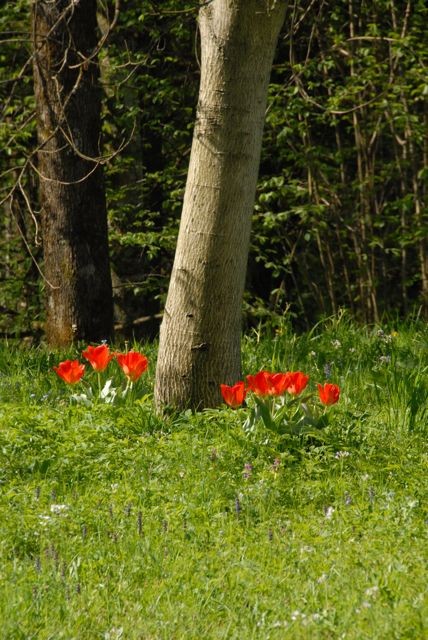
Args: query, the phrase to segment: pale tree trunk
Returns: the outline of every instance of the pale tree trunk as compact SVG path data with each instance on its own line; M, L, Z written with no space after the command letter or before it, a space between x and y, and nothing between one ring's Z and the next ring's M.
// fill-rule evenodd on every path
M285 16L286 2L271 0L214 0L200 9L199 20L201 47L201 81L190 163L174 264L161 329L155 388L155 398L158 407L195 408L214 406L220 402L219 383L234 383L241 375L240 339L241 335L241 309L248 255L251 220L254 203L269 78L278 35Z
M111 335L113 318L112 291L108 251L107 218L102 166L99 161L101 123L100 118L101 96L96 48L97 43L96 0L36 0L33 5L34 78L39 146L37 171L39 175L44 259L44 275L47 297L46 326L46 339L52 346L67 345L74 339L98 341Z

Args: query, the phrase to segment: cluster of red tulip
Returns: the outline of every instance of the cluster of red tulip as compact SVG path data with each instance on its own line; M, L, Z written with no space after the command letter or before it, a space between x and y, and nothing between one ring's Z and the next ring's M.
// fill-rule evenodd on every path
M244 426L252 428L257 420L261 419L266 426L277 431L303 432L307 426L319 428L322 422L321 417L316 418L315 413L309 409L307 402L311 395L301 396L308 384L309 376L300 371L279 373L274 373L263 370L254 375L247 375L246 382L240 381L231 386L224 384L220 385L221 394L226 404L233 408L237 408L243 405L248 393L251 392L254 402L254 406ZM323 405L332 405L338 402L340 395L339 385L328 383L317 384L318 398ZM287 402L286 393L291 397L291 401Z
M107 344L103 344L96 346L89 346L82 352L82 356L88 361L92 368L98 375L102 372L106 370L111 360L115 359L122 370L127 380L127 390L145 372L148 366L148 360L146 356L138 352L132 350L125 353L121 353L111 352ZM86 365L77 360L66 360L53 367L58 376L68 384L73 385L81 381L84 375ZM105 390L110 388L111 381L108 382Z
M306 387L310 377L301 372L271 373L267 371L261 371L255 375L247 375L247 387L242 380L232 386L221 384L220 388L225 403L234 408L241 406L245 399L247 392L250 391L260 397L273 396L281 396L286 392L297 397ZM317 384L319 398L323 405L330 405L338 402L340 394L340 389L336 384L328 383L323 384Z

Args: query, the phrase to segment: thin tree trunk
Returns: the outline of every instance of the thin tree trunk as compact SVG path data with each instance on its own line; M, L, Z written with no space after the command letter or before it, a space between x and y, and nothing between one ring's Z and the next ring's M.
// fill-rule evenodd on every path
M368 322L378 321L377 294L375 285L374 262L368 240L372 235L372 191L370 187L373 177L370 170L369 147L366 133L364 129L364 110L353 110L352 116L357 164L357 173L359 189L359 204L357 212L359 250L356 253L359 271L360 303L364 319ZM349 18L349 35L352 40L356 34L356 22L357 14L352 0L349 0L348 6ZM350 78L356 77L357 73L352 56L350 62ZM363 95L357 93L358 102L363 103L364 99ZM361 30L360 19L357 23Z
M201 408L218 404L220 400L219 383L234 383L241 375L240 339L241 333L241 308L248 254L251 219L254 203L269 78L278 35L285 13L286 1L248 0L215 0L200 9L199 22L201 41L201 76L199 100L181 222L173 270L161 329L155 389L155 398L159 408L167 406Z
M96 0L86 0L78 3L71 0L36 0L33 6L34 78L39 146L38 165L42 211L42 230L44 254L44 275L47 282L46 338L51 345L68 345L74 338L95 341L111 336L113 323L111 280L109 266L106 206L102 167L99 161L101 92L98 81L99 69L94 52L97 43Z
M426 234L421 233L420 239L418 243L418 253L421 278L421 288L422 310L424 318L428 318L428 265L427 242ZM422 230L428 221L428 216L426 212L427 202L427 194L426 181L423 181L420 191L421 205L418 210L417 223L419 228ZM423 167L428 167L428 136L426 136L424 141L423 150ZM425 131L428 131L428 99L424 100L424 115Z

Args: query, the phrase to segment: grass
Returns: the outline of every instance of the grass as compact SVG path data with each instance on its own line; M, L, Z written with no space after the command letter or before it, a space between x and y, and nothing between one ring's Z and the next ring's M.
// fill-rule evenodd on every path
M311 383L324 380L326 372L342 389L341 401L331 409L333 418L322 445L296 439L280 450L262 429L249 437L242 431L243 410L222 409L176 415L163 420L153 414L150 395L154 366L140 388L140 398L131 406L69 405L69 390L51 370L63 354L52 354L41 348L20 348L4 343L0 348L0 636L8 640L47 639L86 640L213 639L422 639L428 636L427 566L427 449L428 329L414 322L394 327L360 328L342 317L329 320L303 336L296 336L285 326L276 332L254 332L243 340L245 374L261 369L301 369L311 375ZM155 361L155 347L146 344L142 349Z

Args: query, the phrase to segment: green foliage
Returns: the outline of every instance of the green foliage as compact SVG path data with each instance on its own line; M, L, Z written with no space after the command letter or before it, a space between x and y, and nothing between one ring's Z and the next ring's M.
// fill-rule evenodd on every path
M328 374L344 389L322 444L298 440L288 450L278 451L244 433L239 412L224 408L193 414L189 412L162 419L154 415L149 397L140 399L132 406L70 406L65 387L51 368L60 359L79 356L81 347L52 355L40 348L22 349L4 343L0 345L0 575L0 612L5 638L223 638L300 639L309 638L424 638L427 632L426 588L426 404L420 404L412 423L408 409L408 399L416 397L410 379L427 389L427 326L412 323L361 329L344 316L333 317L298 338L286 324L274 334L268 330L245 338L245 372L264 367L271 369L304 369L315 380ZM150 363L156 358L152 346L134 346L149 354Z
M376 323L387 313L405 314L420 306L426 312L428 277L426 271L427 206L426 131L428 98L426 29L427 9L424 1L378 0L357 6L350 0L340 0L333 5L305 2L290 6L272 71L244 308L247 326L289 314L298 328L310 328L314 321L348 307L354 316ZM161 312L171 270L188 164L199 79L197 5L196 1L122 2L119 19L100 54L101 76L104 91L103 124L106 181L117 319L128 331L148 324L132 325L134 319ZM12 202L4 202L0 222L0 304L5 310L0 319L0 331L10 333L35 332L43 319L42 294L45 284L34 263L44 270L35 222L38 218L37 175L26 166ZM35 145L30 49L29 4L21 0L4 5L0 19L0 101L4 106L0 129L0 144L5 151L0 160L0 200L9 193ZM99 25L104 32L111 17L100 2ZM35 215L29 215L24 193Z
M0 147L2 151L0 157L0 333L19 331L37 331L41 304L39 275L29 252L29 247L36 260L40 257L40 239L25 199L34 204L36 197L35 181L26 162L30 150L35 144L34 102L31 72L31 46L28 4L25 0L18 0L3 7L0 13Z
M426 212L426 67L428 53L425 36L427 13L426 3L388 2L362 3L357 12L348 0L343 0L323 11L315 4L302 20L304 5L299 8L280 44L273 71L255 216L250 277L258 295L266 301L266 291L270 291L269 309L280 315L287 310L310 323L322 313L329 314L344 306L360 317L376 322L384 311L406 312L414 305L426 305L426 239L428 232Z
M177 2L167 1L157 8L152 2L129 3L104 53L102 67L108 80L104 119L107 149L114 150L119 135L131 141L122 154L119 162L113 162L107 169L107 181L112 263L117 276L116 289L118 301L122 303L125 316L131 317L159 311L166 293L174 252L189 157L194 115L197 98L199 72L194 52L194 40L196 28L195 2L181 3L177 17Z

